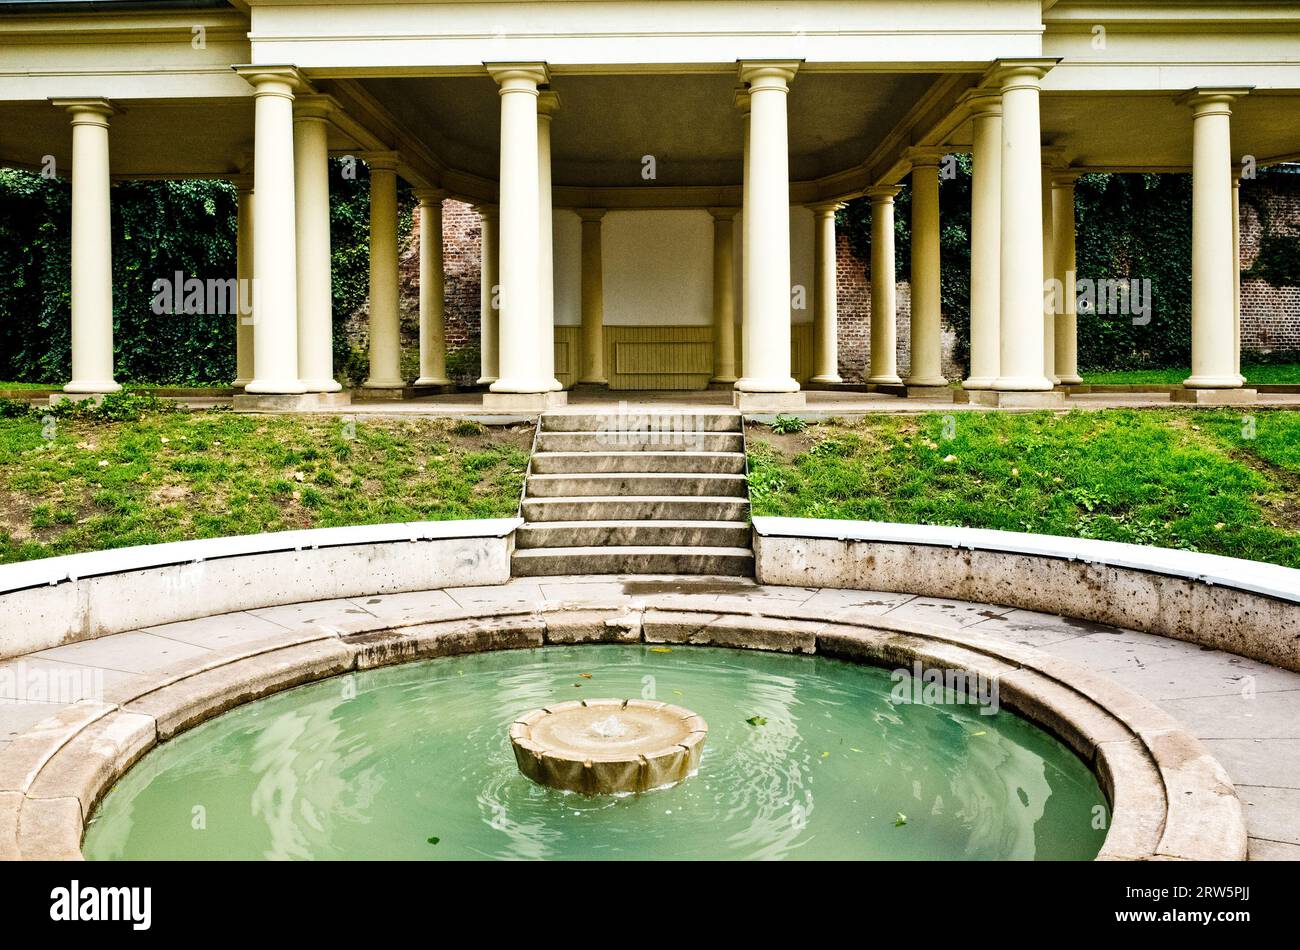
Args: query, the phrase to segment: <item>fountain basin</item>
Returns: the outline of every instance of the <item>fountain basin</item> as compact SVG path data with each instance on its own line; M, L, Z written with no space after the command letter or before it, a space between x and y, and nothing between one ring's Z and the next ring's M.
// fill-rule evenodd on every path
M705 720L688 709L662 702L642 700L599 699L561 703L529 712L511 725L510 738L517 765L522 773L539 785L591 795L643 792L681 782L697 769L707 731Z

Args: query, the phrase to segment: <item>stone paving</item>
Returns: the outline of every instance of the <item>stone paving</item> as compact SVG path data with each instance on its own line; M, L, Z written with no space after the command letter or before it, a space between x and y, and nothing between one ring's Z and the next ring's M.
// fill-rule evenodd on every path
M200 661L209 652L274 638L309 625L331 626L373 617L397 627L473 610L564 605L637 606L649 596L699 608L722 607L750 612L782 607L816 609L828 618L888 616L966 628L1036 648L1088 666L1153 701L1197 736L1228 771L1243 801L1253 860L1300 860L1300 675L1230 654L1157 636L1066 618L986 604L882 592L766 586L732 577L595 576L519 578L500 586L459 588L307 603L253 610L158 626L44 650L0 664L0 746L70 703L186 660ZM16 701L17 692L35 674L45 683L55 676L64 692L43 701Z

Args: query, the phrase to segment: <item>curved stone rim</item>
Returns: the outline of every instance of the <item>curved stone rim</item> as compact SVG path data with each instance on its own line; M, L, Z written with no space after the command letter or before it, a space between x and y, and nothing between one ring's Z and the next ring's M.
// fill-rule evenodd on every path
M634 608L593 603L542 610L504 609L485 618L480 612L426 623L361 625L346 633L314 626L165 670L143 683L108 691L105 701L77 702L18 736L0 754L0 859L80 859L85 820L111 785L154 746L230 709L298 685L366 669L465 653L588 643L697 645L823 655L876 666L904 666L915 662L997 678L1002 703L1068 744L1094 772L1110 806L1112 820L1098 860L1245 860L1248 844L1241 804L1224 769L1176 720L1142 697L1074 663L964 629L880 617L829 620L798 608L773 608L758 614L714 608L707 611L648 605Z

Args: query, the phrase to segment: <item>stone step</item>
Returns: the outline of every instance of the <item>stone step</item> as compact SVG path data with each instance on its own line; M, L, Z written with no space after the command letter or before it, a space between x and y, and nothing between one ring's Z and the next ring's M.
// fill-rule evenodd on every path
M538 435L537 452L651 452L656 453L679 452L713 452L736 453L743 451L743 441L741 432L713 432L639 433L597 430L585 431L543 431Z
M527 498L577 498L595 496L667 496L672 495L695 496L747 496L747 481L743 475L725 474L639 473L616 473L598 474L569 474L531 475L527 480Z
M515 534L515 543L519 549L566 547L626 546L699 546L747 548L751 542L751 526L745 521L556 521L524 525Z
M724 452L689 452L613 451L607 452L539 452L532 456L532 473L541 475L554 474L655 473L720 474L744 474L745 460L743 454Z
M538 548L516 550L512 556L512 574L516 576L548 576L578 574L706 574L730 576L753 576L753 554L748 548L714 547L595 546L589 547Z
M579 432L602 431L624 434L647 434L671 441L683 433L712 432L741 432L741 415L733 410L715 411L703 410L661 411L631 410L623 413L612 407L609 411L569 410L544 412L541 417L542 432Z
M527 498L523 503L523 516L526 522L583 521L638 521L665 520L734 522L747 520L749 505L746 497L713 497L615 496L611 497L557 498Z

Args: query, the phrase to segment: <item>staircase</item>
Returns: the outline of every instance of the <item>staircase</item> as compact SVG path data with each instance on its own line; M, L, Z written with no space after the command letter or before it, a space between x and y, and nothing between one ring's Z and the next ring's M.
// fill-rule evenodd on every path
M517 532L511 572L516 576L587 574L698 574L750 576L753 569L743 432L740 414L732 411L635 414L564 409L542 414L521 508L525 523Z

